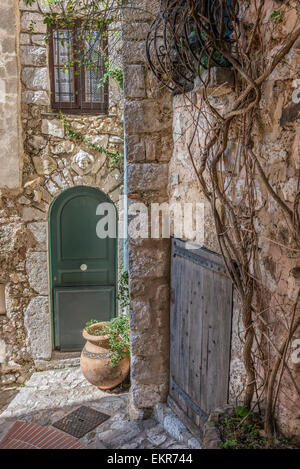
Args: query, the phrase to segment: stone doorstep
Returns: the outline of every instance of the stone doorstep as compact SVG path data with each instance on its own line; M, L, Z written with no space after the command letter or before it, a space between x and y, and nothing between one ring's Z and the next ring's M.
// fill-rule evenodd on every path
M153 417L155 419L161 424L166 432L172 437L189 448L192 449L202 449L202 445L189 431L181 421L175 414L167 404L160 403L156 405L154 410Z
M67 356L60 358L58 356L54 355L53 354L51 360L47 361L48 360L35 360L35 367L37 371L44 371L49 370L62 369L70 367L79 367L80 365L80 356L66 357Z

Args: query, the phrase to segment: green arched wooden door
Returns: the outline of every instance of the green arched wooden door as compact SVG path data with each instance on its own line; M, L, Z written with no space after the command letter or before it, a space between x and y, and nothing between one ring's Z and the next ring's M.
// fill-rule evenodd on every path
M108 196L96 188L78 186L63 191L53 202L50 209L49 217L50 280L52 300L53 330L53 348L63 351L76 351L81 349L83 344L81 333L84 326L89 319L109 320L116 315L116 279L117 241L116 237L99 238L96 231L97 224L106 213L100 217L98 208L101 203L109 203L115 222L117 217L115 206Z

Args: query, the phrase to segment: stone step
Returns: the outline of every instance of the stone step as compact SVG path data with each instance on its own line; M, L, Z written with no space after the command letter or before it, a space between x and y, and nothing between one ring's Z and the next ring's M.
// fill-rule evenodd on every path
M58 369L62 369L72 367L79 367L80 365L80 356L76 356L78 357L52 359L50 361L42 360L36 360L35 362L36 370L39 371L53 370Z

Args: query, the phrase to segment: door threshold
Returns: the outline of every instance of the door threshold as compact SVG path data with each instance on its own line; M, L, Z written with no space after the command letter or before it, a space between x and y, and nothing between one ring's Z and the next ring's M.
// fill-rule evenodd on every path
M44 371L54 369L60 369L72 367L80 367L80 356L81 352L66 352L52 351L52 355L50 360L35 360L35 366L37 371Z
M81 351L75 352L62 352L58 350L54 350L52 353L51 360L62 360L67 359L80 357L81 353Z

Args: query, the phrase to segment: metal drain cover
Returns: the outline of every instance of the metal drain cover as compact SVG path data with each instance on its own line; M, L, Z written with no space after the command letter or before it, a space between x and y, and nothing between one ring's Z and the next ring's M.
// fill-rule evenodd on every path
M102 413L86 406L82 406L69 414L60 420L54 423L53 426L77 438L81 438L88 433L105 421L110 418L110 416Z

